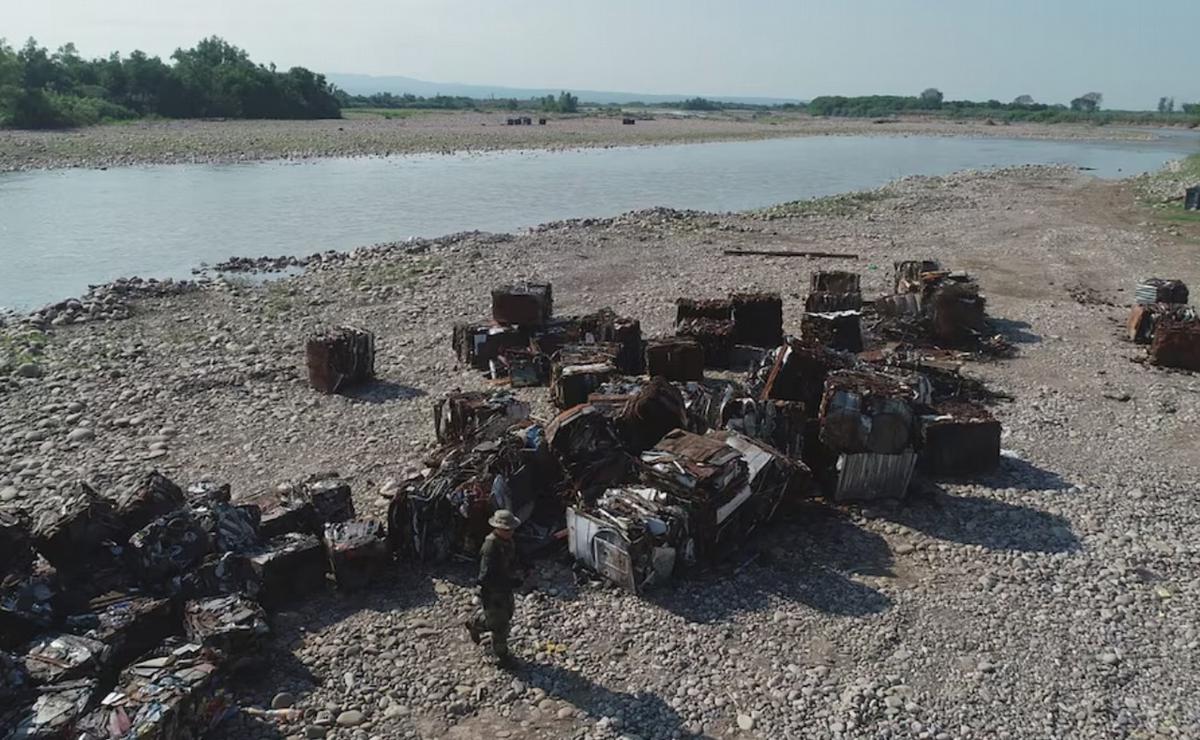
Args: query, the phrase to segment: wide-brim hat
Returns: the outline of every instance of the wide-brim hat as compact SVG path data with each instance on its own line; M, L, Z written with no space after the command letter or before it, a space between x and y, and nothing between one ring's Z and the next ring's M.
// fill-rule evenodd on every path
M490 519L488 523L491 527L508 530L514 530L520 526L521 522L511 511L502 509L495 512Z

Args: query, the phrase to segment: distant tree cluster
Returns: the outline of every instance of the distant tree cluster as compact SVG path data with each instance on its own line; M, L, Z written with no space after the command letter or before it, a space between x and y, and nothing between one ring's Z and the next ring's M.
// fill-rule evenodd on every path
M552 95L548 95L540 99L540 106L542 110L546 112L569 113L575 113L578 111L579 101L578 97L563 90L557 98Z
M1102 94L1098 92L1089 92L1071 101L1070 106L1071 110L1090 113L1099 110L1102 100Z
M340 106L333 87L320 75L298 66L281 73L273 66L256 65L244 51L215 36L200 41L193 49L176 49L169 64L137 50L125 58L115 52L107 58L84 60L70 43L52 53L31 39L19 51L0 40L0 125L24 128L63 128L145 116L303 119L340 117Z
M424 109L465 110L478 107L480 102L470 97L437 95L430 97L425 97L408 94L399 95L388 92L369 95L350 95L341 90L335 90L335 97L342 108ZM517 107L515 100L505 100L504 104L512 103L512 109Z

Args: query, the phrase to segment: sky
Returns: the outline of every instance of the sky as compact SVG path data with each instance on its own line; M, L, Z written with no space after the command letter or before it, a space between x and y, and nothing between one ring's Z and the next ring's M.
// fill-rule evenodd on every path
M940 88L948 99L1010 99L1028 93L1040 102L1064 102L1090 91L1103 92L1105 108L1154 109L1160 96L1200 102L1200 81L1194 49L1200 21L1200 2L1189 0L761 0L338 0L0 0L0 34L15 46L31 36L50 48L73 41L85 57L138 49L162 56L214 33L247 50L256 61L307 67L319 72L407 76L436 82L673 94L760 96L807 99L824 94L916 94L928 87Z

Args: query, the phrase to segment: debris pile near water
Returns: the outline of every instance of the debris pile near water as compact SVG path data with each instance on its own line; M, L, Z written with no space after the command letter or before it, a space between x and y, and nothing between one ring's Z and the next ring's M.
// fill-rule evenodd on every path
M234 498L228 486L201 481L184 490L155 470L135 485L106 497L82 482L55 507L31 516L9 510L0 515L0 551L4 565L0 587L0 735L7 737L197 737L231 713L220 685L229 672L262 661L270 630L268 608L275 609L326 585L329 573L340 590L360 589L381 570L391 553L382 523L357 519L349 486L334 474L315 476L270 493Z

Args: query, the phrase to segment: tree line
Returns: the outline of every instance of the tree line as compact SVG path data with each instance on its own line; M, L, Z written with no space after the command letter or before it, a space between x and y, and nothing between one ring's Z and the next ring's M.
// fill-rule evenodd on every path
M0 125L28 128L64 128L148 116L179 118L205 117L303 119L340 117L340 105L334 89L321 75L299 66L284 71L252 62L246 52L216 36L202 40L191 49L177 49L168 63L137 50L125 57L116 52L105 58L83 59L71 43L51 52L31 39L18 51L0 39Z
M1007 120L1023 120L1053 122L1063 120L1138 120L1156 115L1150 112L1132 111L1102 111L1103 94L1099 92L1089 92L1071 100L1069 104L1055 104L1037 103L1031 95L1022 95L1007 103L994 99L985 101L945 100L943 94L937 88L928 88L920 94L913 96L881 95L848 97L844 96L822 96L812 99L806 107L810 115L841 117L885 117L907 112L932 113L952 116L985 116ZM1164 97L1159 100L1158 115L1169 116L1176 112L1175 99ZM1183 104L1179 111L1189 116L1200 116L1200 104Z

